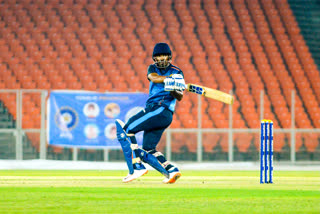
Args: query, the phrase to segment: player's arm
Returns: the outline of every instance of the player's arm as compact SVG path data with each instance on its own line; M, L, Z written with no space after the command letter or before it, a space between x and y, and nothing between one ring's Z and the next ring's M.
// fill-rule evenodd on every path
M170 94L179 101L181 101L183 97L183 92L181 91L174 90L176 91L171 91Z
M153 82L156 83L163 83L164 81L165 78L166 80L166 76L162 76L157 74L158 73L151 73L149 74L148 75L148 79Z

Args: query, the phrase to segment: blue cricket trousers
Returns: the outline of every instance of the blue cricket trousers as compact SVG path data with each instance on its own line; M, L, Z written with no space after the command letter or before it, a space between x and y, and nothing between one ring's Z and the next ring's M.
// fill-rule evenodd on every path
M146 108L130 118L124 127L124 128L128 134L135 134L141 131L144 131L143 140L143 144L142 148L146 151L155 150L157 145L158 144L165 129L171 124L173 117L173 112L167 109L166 107L158 105L151 106L147 106Z

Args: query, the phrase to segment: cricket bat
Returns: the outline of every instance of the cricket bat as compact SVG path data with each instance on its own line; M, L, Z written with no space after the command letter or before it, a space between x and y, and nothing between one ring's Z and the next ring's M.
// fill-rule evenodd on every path
M224 103L232 105L234 101L234 99L232 95L225 93L221 91L206 87L190 83L188 83L187 86L187 91L194 93L199 94L205 97L217 100L218 101L224 102Z

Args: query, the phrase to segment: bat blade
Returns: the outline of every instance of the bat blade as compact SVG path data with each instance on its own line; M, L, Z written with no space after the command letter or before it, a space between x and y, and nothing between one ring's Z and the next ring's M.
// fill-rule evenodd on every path
M227 104L233 104L234 100L233 96L224 92L214 89L198 85L189 83L187 85L187 90L190 92L202 95L202 96L226 103Z

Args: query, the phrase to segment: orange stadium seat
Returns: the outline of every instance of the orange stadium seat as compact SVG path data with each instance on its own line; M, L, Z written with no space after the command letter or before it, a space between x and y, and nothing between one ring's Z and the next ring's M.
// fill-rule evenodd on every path
M250 134L246 134L240 133L242 134L236 134L234 135L234 139L235 145L236 145L239 152L241 153L245 153L247 152L249 147L250 147L252 139L253 136Z
M320 128L320 74L301 33L298 25L287 1L251 0L239 0L235 1L223 0L212 1L208 0L181 0L177 1L169 0L160 1L140 0L135 1L67 0L62 2L58 0L47 1L41 0L36 2L25 0L20 3L13 1L4 1L0 8L0 78L0 88L15 89L19 88L107 90L112 91L144 91L148 86L146 75L147 66L152 63L151 55L154 44L161 41L169 43L173 51L173 64L178 65L184 72L186 81L205 85L225 91L235 93L236 101L233 107L234 127L243 128L257 128L259 124L259 116L257 110L260 106L260 91L266 89L264 100L265 117L272 119L277 127L287 128L291 126L290 108L291 104L291 91L296 89L296 123L298 128ZM202 107L203 113L202 128L228 128L228 107L214 101L206 100ZM190 94L184 98L184 106L177 104L177 117L172 124L171 128L197 128L197 97ZM222 134L213 137L204 137L204 150L212 154L215 145L220 145L225 153L228 149L227 138ZM314 152L318 145L317 135L297 135L297 150L304 144L309 152ZM234 141L240 152L247 152L253 135L240 135L235 135ZM15 99L1 96L11 113L15 114ZM276 147L277 151L281 152L287 137L283 134L276 134L280 140ZM32 114L26 114L26 127L33 127L39 125L32 121ZM195 151L193 139L188 139L183 142L191 152ZM30 99L30 105L39 105L39 98ZM175 147L175 152L181 151Z
M289 68L290 68L297 85L298 88L308 88L311 86L310 85L309 81L301 81L301 77L305 79L305 75L302 71L301 65L298 61L297 56L290 41L289 42L289 38L285 33L284 25L280 20L279 13L272 2L264 1L262 1L262 5L263 5L265 9L273 30L274 30L276 36L275 36L278 41L280 47L283 51L284 57L286 61L288 61ZM314 114L310 114L312 120L316 120L319 118L316 118ZM309 95L315 98L315 97L311 91L312 90L308 90ZM307 99L305 99L305 102L307 102ZM301 71L302 72L297 72L297 71ZM304 95L302 98L304 99Z
M171 144L172 148L172 152L175 153L180 153L182 148L182 147L186 145L185 138L184 134L178 133L173 133L172 136L172 142Z
M214 151L214 149L217 145L221 136L220 136L216 134L207 133L203 134L203 139L202 143L204 148L204 151L208 153L213 153Z
M185 133L185 142L188 149L188 152L195 153L197 152L197 138L196 134L191 133L189 134Z

